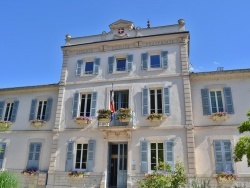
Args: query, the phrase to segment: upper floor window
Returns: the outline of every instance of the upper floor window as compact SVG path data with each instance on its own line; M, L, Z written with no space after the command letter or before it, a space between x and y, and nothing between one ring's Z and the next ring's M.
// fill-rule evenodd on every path
M166 69L168 68L168 51L161 51L163 52L155 53L142 53L141 56L141 64L142 70L153 70L157 68L161 68Z
M15 122L18 108L19 104L19 101L15 100L17 101L11 102L0 101L0 120Z
M73 103L72 118L75 118L79 116L83 116L92 117L96 116L97 94L97 92L89 93L81 93L77 92L74 94Z
M129 54L129 55L122 57L116 57L112 56L108 58L108 73L111 74L115 72L123 72L128 71L128 72L132 71L133 59L133 55Z
M225 112L224 111L229 114L234 114L234 110L232 94L231 89L230 87L225 87L224 89L223 87L223 92L220 90L209 90L208 88L202 89L201 88L202 105L203 111L203 115L211 115L211 113L221 112Z
M158 114L162 114L162 89L157 89L151 90L150 88L150 114L154 113Z
M117 110L121 108L129 108L129 92L128 90L124 90L122 91L114 91L114 98L115 110Z
M31 105L29 119L31 121L35 119L43 120L45 121L49 121L51 115L52 103L52 98L48 98L47 100L41 100L33 99L31 103Z
M169 115L170 113L170 96L169 87L165 87L160 89L156 89L144 87L142 90L142 115L145 116L153 113L160 114L164 114Z
M212 113L220 112L224 112L222 98L222 92L220 91L210 91L210 95L211 107Z
M86 61L82 60L82 59L77 61L76 74L76 76L81 76L95 74L99 74L100 60L100 58L95 58L94 61Z

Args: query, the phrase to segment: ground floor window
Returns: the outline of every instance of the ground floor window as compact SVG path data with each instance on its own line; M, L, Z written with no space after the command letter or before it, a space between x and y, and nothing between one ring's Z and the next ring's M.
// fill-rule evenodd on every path
M77 144L76 158L75 165L75 169L84 170L87 168L87 156L88 148L88 144Z
M150 146L150 153L151 165L150 163L151 170L155 170L156 166L161 162L164 162L164 152L163 143L151 143Z

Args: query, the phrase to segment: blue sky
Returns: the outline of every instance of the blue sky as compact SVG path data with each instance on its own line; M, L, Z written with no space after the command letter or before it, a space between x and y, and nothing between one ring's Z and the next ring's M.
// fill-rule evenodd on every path
M126 19L134 22L135 26L145 27L149 18L152 27L156 26L173 24L177 23L177 19L184 18L186 25L186 30L190 31L191 38L190 45L190 55L189 59L195 72L212 71L221 66L226 70L250 68L250 36L250 24L249 20L250 16L250 1L246 0L171 0L153 1L145 0L107 1L99 0L93 1L73 0L69 1L63 0L26 0L22 1L6 0L0 1L0 19L1 25L0 34L1 38L0 51L0 70L1 74L0 84L0 88L34 85L57 83L60 77L62 58L61 46L64 45L65 34L69 33L74 37L93 35L102 33L102 31L109 31L108 25L120 19Z

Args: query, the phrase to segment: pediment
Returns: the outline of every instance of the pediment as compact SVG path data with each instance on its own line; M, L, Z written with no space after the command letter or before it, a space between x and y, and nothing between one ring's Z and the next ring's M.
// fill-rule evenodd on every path
M134 25L133 22L126 20L121 19L109 25L110 29L112 30L120 28L124 28L133 29Z

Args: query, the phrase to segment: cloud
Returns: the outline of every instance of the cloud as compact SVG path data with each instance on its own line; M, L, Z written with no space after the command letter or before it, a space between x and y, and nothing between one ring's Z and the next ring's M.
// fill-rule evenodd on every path
M220 65L220 63L216 61L214 61L213 64L218 65Z

